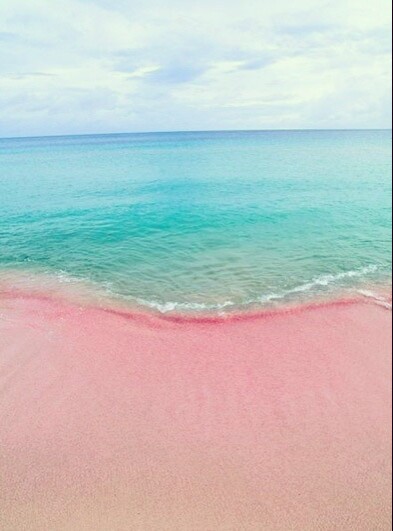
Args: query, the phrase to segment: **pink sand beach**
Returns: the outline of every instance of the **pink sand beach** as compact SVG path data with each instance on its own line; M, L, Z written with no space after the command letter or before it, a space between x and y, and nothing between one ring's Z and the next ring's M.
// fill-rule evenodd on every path
M267 314L219 319L170 319L78 305L55 297L2 291L0 297L0 530L317 530L387 530L391 528L391 312L368 301L342 301Z

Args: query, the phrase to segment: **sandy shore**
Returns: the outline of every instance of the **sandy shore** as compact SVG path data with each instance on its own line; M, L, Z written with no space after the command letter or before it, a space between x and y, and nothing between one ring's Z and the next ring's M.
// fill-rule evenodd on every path
M281 313L228 320L179 321L77 306L58 299L2 292L0 298L0 528L4 530L275 530L390 530L391 424L391 312L367 302L340 302Z

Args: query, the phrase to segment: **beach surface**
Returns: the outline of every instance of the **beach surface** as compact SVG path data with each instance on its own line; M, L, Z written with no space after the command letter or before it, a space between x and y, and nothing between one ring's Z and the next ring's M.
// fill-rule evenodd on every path
M0 294L0 524L2 530L278 530L387 530L391 528L391 312L368 301L343 301L263 314L201 319L171 318L84 306L50 296L3 290Z

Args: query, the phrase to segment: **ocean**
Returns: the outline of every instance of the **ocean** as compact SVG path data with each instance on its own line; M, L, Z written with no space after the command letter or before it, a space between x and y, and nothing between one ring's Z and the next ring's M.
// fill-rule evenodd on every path
M0 140L0 279L25 286L84 286L97 295L103 303L112 301L162 312L227 312L258 309L325 299L360 292L370 296L370 287L389 284L391 275L391 131L281 131L136 134L62 137Z

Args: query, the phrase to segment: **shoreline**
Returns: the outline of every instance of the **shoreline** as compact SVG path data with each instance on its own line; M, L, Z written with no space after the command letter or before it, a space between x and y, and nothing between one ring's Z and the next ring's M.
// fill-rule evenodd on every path
M85 278L71 276L63 271L48 273L32 270L23 270L5 269L0 271L0 293L29 294L39 296L49 296L85 306L94 306L127 312L144 313L163 316L184 316L189 318L246 315L274 312L317 304L328 304L337 300L368 300L392 310L392 291L391 274L386 271L379 279L369 280L362 276L378 270L379 266L366 266L358 270L342 272L335 275L325 274L282 292L259 295L235 302L229 295L227 300L183 301L174 302L151 300L115 292L109 282L99 282ZM340 285L339 281L352 279L352 285Z
M162 311L150 305L140 303L136 300L132 303L118 296L99 291L99 287L91 285L80 280L67 280L64 284L58 281L55 276L47 276L34 273L33 277L18 273L7 276L5 281L0 272L0 298L10 298L31 299L61 302L82 308L94 308L101 311L116 314L125 318L154 318L176 322L225 322L253 319L260 319L281 314L288 314L305 310L327 307L333 305L364 303L372 304L383 307L387 310L392 310L392 285L386 281L376 284L359 284L358 288L346 289L338 289L334 292L319 294L315 293L313 298L287 301L283 299L273 305L262 303L248 306L244 305L234 306L230 309L206 309L182 311L178 310ZM38 284L31 284L33 278ZM48 282L49 288L45 287Z
M1 528L42 530L107 529L197 530L201 529L294 530L331 529L388 529L390 524L391 490L391 313L367 300L339 300L267 313L212 318L162 316L151 313L124 312L79 304L55 297L8 293L0 291L0 475Z

